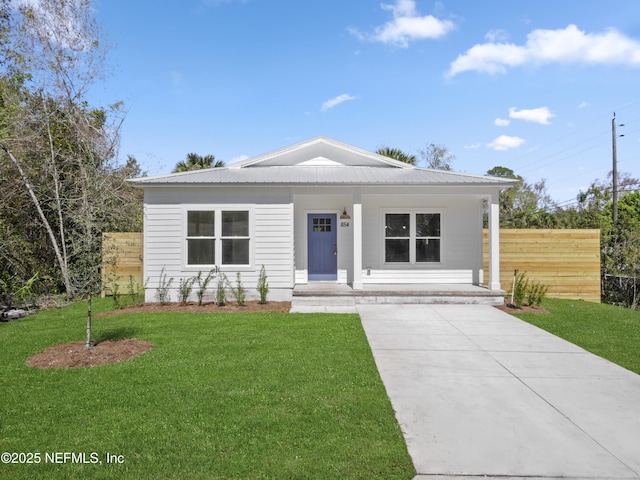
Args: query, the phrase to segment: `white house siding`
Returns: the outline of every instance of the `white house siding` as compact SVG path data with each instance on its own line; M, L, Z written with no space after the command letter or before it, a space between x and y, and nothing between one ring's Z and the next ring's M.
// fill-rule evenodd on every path
M362 194L363 214L363 272L362 279L363 283L479 283L482 266L482 196L456 196L448 194L428 195L421 194L407 195L390 190L388 194ZM438 212L442 214L441 237L441 262L437 264L429 264L401 265L384 263L384 215L387 210L400 212L404 209L427 212Z
M153 302L160 282L160 274L163 268L168 279L174 278L171 288L171 301L177 301L179 280L195 277L199 269L185 266L184 251L186 242L184 228L186 210L193 208L207 208L244 207L252 211L251 240L252 267L225 267L223 271L234 285L237 270L241 273L242 282L247 291L247 299L257 298L256 286L261 266L265 266L270 291L268 298L272 300L285 300L290 298L293 285L293 211L288 188L263 189L259 193L255 189L241 188L198 188L190 187L158 187L145 189L145 213L144 278L148 280L146 292L146 301ZM213 301L215 285L211 285L205 298Z

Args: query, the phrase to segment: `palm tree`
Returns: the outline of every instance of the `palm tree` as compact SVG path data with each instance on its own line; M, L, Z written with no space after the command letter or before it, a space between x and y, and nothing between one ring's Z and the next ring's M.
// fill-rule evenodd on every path
M213 155L202 156L195 153L189 153L186 157L186 161L179 161L176 165L172 173L184 172L194 170L224 167L224 161L220 160L216 161Z
M399 149L387 147L380 147L376 152L377 154L397 160L408 164L415 165L416 161L416 157L413 155L409 155Z

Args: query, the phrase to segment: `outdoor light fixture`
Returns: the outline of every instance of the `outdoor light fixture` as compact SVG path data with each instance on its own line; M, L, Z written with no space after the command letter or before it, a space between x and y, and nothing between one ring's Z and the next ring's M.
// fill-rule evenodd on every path
M349 214L347 213L346 208L345 206L343 209L343 212L340 217L341 220L346 220L351 218Z

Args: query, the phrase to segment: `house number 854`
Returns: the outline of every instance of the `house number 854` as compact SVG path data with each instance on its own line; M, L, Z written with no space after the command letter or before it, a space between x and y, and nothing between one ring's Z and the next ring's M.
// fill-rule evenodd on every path
M349 227L350 223L347 221L342 221L340 224L341 227Z

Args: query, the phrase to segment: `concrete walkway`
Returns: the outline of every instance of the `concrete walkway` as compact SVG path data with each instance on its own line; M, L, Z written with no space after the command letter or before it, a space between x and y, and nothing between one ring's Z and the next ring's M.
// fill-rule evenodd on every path
M640 479L640 376L615 365L492 307L479 305L357 305L374 357L408 445L419 479L455 480L485 478L515 479L530 478L608 479Z

